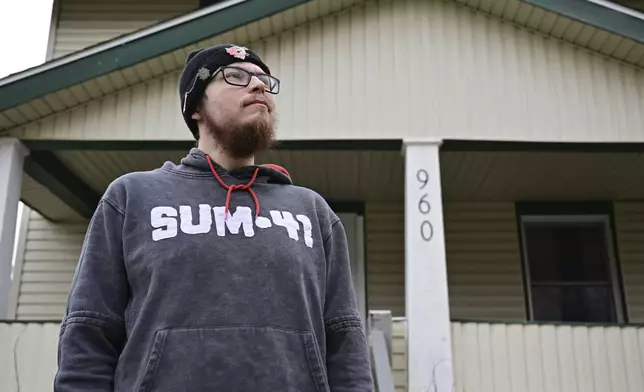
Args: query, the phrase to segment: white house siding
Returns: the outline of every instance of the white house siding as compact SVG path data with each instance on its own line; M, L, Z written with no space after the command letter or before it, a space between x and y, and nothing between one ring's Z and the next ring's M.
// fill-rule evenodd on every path
M528 392L609 391L632 392L641 391L644 387L644 328L632 326L626 327L547 325L527 325L494 323L452 322L453 366L456 384L453 392L506 392L515 391ZM393 324L393 372L397 391L406 391L406 380L405 319L398 319Z
M20 276L14 277L20 281L15 318L19 320L58 320L62 318L70 286L79 257L86 228L86 223L66 224L57 224L47 221L35 211L29 210L29 218Z
M621 268L625 289L625 296L629 321L635 323L644 323L644 201L638 202L621 202L615 203L615 224L617 243Z
M283 83L279 97L281 139L442 137L472 139L501 139L547 141L644 141L644 76L641 70L552 38L548 38L448 1L400 0L369 1L248 45L261 53ZM116 139L172 140L189 138L180 116L177 82L179 70L175 70L155 80L124 89L43 121L39 121L11 131L28 138Z
M199 0L163 0L151 1L129 0L58 0L58 19L53 27L53 58L59 57L143 28L151 25L189 12L198 9Z
M525 392L614 391L629 392L643 391L644 385L643 361L644 349L644 327L624 327L500 324L476 323L452 323L452 342L456 385L453 392L489 391L500 392L520 391Z
M451 317L456 319L505 320L526 320L521 269L521 258L513 203L466 203L444 202L444 214ZM386 203L368 203L366 210L367 275L369 308L379 310L384 309L391 310L394 316L404 316L404 204Z

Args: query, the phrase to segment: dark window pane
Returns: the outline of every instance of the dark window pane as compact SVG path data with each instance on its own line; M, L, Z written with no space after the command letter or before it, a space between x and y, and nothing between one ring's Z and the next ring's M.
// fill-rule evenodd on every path
M532 286L532 300L534 319L538 321L583 322L602 322L607 323L617 321L611 288L608 284L604 286L577 286L560 287L554 286Z
M604 223L525 223L525 231L526 245L530 267L530 277L533 282L582 282L586 281L597 282L610 282L609 262L605 236Z

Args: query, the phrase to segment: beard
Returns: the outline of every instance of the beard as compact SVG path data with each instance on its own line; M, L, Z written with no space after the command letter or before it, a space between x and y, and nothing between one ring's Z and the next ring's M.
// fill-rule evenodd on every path
M251 122L241 123L231 120L224 122L218 122L209 111L205 111L205 115L203 121L208 133L212 136L217 144L226 154L235 159L246 159L252 157L258 153L266 151L274 147L275 143L275 133L276 119L274 115L264 116Z

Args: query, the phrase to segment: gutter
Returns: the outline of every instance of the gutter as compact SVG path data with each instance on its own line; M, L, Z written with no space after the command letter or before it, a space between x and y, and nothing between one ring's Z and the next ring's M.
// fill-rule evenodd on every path
M520 0L526 3L570 18L591 26L631 39L637 43L644 44L644 14L605 0Z

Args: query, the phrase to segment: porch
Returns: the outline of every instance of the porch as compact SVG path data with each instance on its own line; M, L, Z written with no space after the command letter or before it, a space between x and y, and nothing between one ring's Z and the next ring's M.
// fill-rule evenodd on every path
M641 181L644 163L639 145L602 145L468 142L420 143L416 152L396 141L284 143L280 149L258 159L286 166L297 184L315 189L329 200L348 227L355 280L363 311L389 310L394 318L393 373L398 390L409 390L410 380L420 384L430 381L426 364L447 354L453 361L440 380L453 379L457 391L569 391L571 385L583 390L639 391L644 385L644 334L638 323L644 323L644 187ZM16 347L22 391L30 391L28 384L51 386L38 378L54 376L57 329L80 250L91 204L113 179L126 172L156 168L165 160L179 161L190 145L158 143L143 145L75 142L55 142L48 145L29 142L21 200L35 208L25 215L15 271L19 284L13 284L13 321L3 326L2 363L11 363ZM575 238L591 264L578 266L593 276L570 275L570 265L561 272L546 262L572 255L576 249L552 238ZM3 383L16 379L11 365L0 368ZM35 348L46 347L48 357L35 358ZM572 230L554 236L564 225ZM554 253L538 252L547 248Z
M459 321L452 321L451 327L455 384L454 392L530 392L609 391L632 392L641 391L644 380L644 326L594 325L577 325ZM49 391L56 371L56 349L60 323L14 322L0 322L0 385L0 390L8 392L34 392ZM393 318L392 369L396 392L407 392L405 318Z

